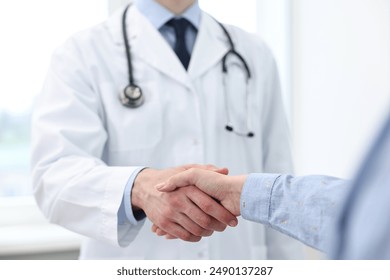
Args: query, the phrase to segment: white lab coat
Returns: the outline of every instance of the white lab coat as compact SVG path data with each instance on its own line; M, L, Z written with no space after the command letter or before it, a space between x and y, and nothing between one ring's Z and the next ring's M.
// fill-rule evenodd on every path
M144 105L136 109L124 108L118 100L118 94L127 84L127 70L121 26L122 11L118 11L104 23L75 35L55 52L42 93L37 102L33 119L33 148L32 159L34 192L37 202L49 220L88 237L81 249L81 258L108 259L235 259L302 258L300 245L286 237L260 225L240 219L238 228L231 228L195 243L188 243L178 240L167 240L152 234L150 220L139 222L136 226L128 224L118 227L117 214L126 183L136 166L159 168L171 167L189 163L209 163L230 168L231 175L252 172L291 172L291 162L286 121L283 112L278 77L274 60L268 48L258 39L234 27L227 27L239 52L246 58L253 76L249 84L248 111L251 127L255 134L253 138L242 137L225 130L227 103L234 128L246 131L245 92L245 73L236 59L229 59L228 103L225 102L225 89L222 85L221 59L228 50L229 46L220 26L204 12L187 73L174 53L159 32L132 6L128 13L127 22L136 84L142 87L145 98Z

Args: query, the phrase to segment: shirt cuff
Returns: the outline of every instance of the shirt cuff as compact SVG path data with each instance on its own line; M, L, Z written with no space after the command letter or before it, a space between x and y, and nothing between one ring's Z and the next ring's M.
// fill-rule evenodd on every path
M141 210L139 211L133 212L131 202L131 193L134 182L137 176L142 170L146 168L146 167L141 166L143 167L136 167L136 168L133 172L129 178L125 187L125 188L122 201L120 207L118 211L118 225L122 225L126 223L129 223L134 226L138 224L138 222L146 217L145 213Z
M264 224L269 226L269 219L272 190L274 186L275 182L282 174L263 174L255 173L249 175L245 181L241 195L240 204L240 208L241 214L244 219Z

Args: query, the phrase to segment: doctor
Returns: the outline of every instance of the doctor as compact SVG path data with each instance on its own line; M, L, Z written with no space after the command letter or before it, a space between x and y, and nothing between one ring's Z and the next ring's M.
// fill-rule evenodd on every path
M288 237L259 225L242 220L234 231L228 227L224 232L201 239L236 223L235 217L205 194L196 188L178 190L173 196L159 192L153 186L188 167L168 168L191 162L210 162L219 166L229 166L231 174L254 172L291 172L291 161L288 140L288 130L283 110L276 66L270 51L261 40L235 27L222 25L200 9L196 0L139 0L110 17L106 22L75 35L55 52L41 95L36 105L33 121L32 167L35 197L42 210L51 221L88 237L82 246L80 258L169 259L228 259L303 258L300 245ZM176 237L199 243L160 239L151 232L152 223Z

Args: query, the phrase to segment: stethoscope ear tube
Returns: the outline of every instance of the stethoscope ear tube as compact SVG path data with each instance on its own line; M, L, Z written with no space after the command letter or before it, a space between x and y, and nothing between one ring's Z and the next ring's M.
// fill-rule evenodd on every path
M143 93L140 87L134 84L132 62L130 50L130 46L128 38L126 23L126 18L127 12L131 4L129 4L125 9L122 18L122 28L123 36L125 47L127 61L128 75L128 85L120 92L119 97L122 105L129 108L136 108L141 106L144 102L144 98Z

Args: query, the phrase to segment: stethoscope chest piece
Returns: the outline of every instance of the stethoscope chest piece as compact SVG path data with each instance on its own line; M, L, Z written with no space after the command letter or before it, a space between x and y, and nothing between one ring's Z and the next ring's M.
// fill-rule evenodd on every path
M135 85L129 85L121 92L119 97L122 104L123 105L130 108L135 108L139 107L144 103L144 99L143 94L141 88Z

